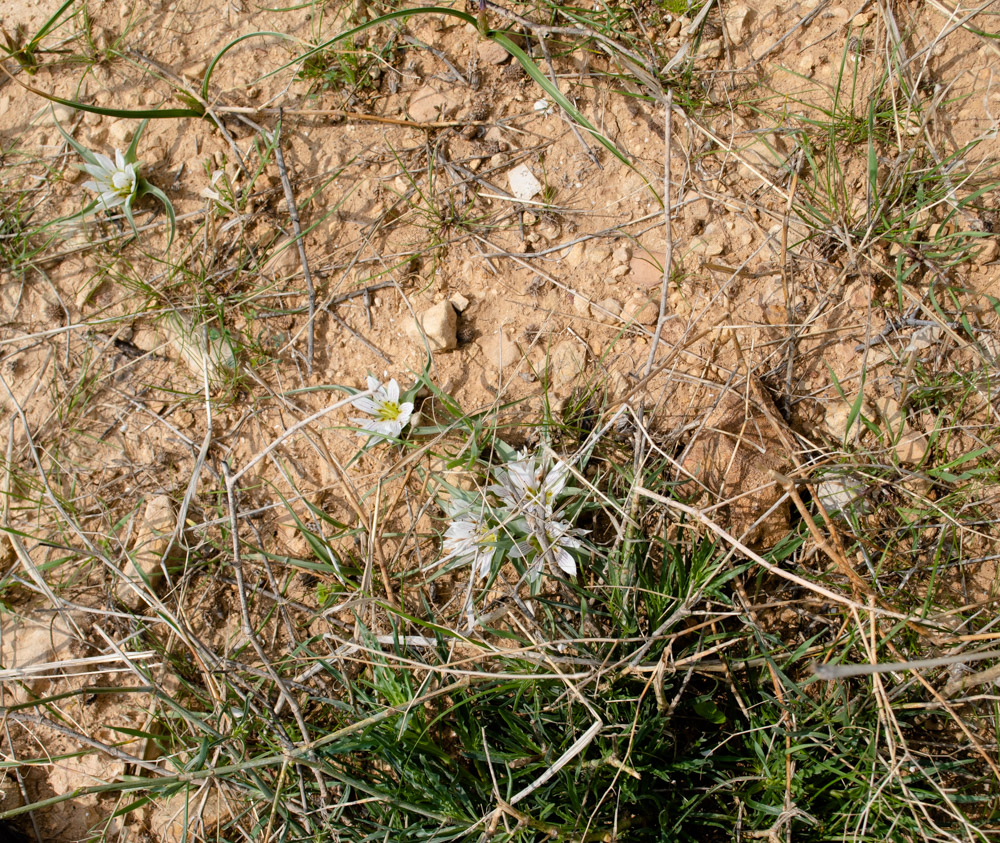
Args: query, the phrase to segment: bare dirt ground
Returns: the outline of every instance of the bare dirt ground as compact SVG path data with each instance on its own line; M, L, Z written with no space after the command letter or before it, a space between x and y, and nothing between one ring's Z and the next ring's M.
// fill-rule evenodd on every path
M4 706L88 685L137 688L131 697L96 692L56 703L59 717L6 725L5 759L49 758L19 772L8 799L35 801L140 772L125 757L155 758L150 742L127 731L145 729L165 703L145 691L130 664L152 662L162 681L179 669L205 670L195 638L220 658L242 658L245 648L233 573L213 569L214 540L225 521L221 460L240 470L295 424L343 397L331 384L362 388L367 374L409 385L430 361L429 377L468 412L502 407L513 445L528 441L538 418L574 412L588 400L639 405L689 500L757 550L774 546L800 518L772 472L816 479L862 443L895 473L860 481L873 529L887 501L931 509L944 493L933 470L991 446L996 407L982 388L961 386L997 352L995 302L1000 293L996 215L961 200L990 178L1000 111L996 42L962 28L935 2L895 10L910 55L905 73L886 83L881 46L887 19L872 2L765 2L753 10L714 6L697 40L686 31L693 21L652 6L627 25L668 53L686 48L695 56L686 88L676 88L668 157L664 108L595 46L571 51L552 38L552 72L577 109L630 159L628 167L568 119L505 51L459 23L425 16L369 31L354 42L363 65L282 68L303 49L369 14L314 5L282 12L217 0L142 3L94 2L58 35L70 51L95 50L89 65L49 56L25 83L50 94L107 107L177 107L176 86L200 84L212 56L245 32L282 32L243 40L220 61L212 76L211 105L229 108L222 131L206 119L152 119L137 149L146 177L170 195L179 223L168 261L165 216L152 199L137 203L138 244L119 221L88 217L36 234L37 255L5 255L0 275L1 443L6 457L3 620ZM387 449L371 449L346 469L360 446L346 407L286 438L240 478L255 539L277 559L310 559L310 547L289 512L314 525L316 506L336 522L381 534L370 520L388 498L402 508L420 490L406 484ZM4 213L5 238L18 217L40 222L73 215L90 199L53 119L91 150L124 149L140 123L56 107L5 76L0 82L0 122L5 188L30 191ZM95 793L33 813L41 840L182 840L181 808L166 801L111 819L122 798ZM155 589L123 587L123 552L148 544L159 560L173 531L183 559ZM985 483L962 489L978 523L957 538L967 559L992 555L998 488ZM317 585L300 566L253 567L254 586L282 594L287 612L317 607ZM437 547L428 513L413 515L421 538L385 540L388 574L412 568ZM987 561L926 587L949 589L965 604L993 598L994 566ZM0 4L0 24L33 32L60 4L11 0ZM282 172L265 139L277 132L316 300L312 318ZM903 245L904 233L969 257L936 270ZM899 154L868 155L874 103ZM539 193L518 201L508 175L523 164L540 183ZM872 216L871 164L887 199L900 183L898 204ZM340 633L343 616L312 615L308 635ZM913 222L915 186L923 175L936 192ZM432 354L414 321L435 306L453 326L425 323ZM129 636L151 628L161 649L131 645ZM85 736L126 755L84 754ZM280 653L294 638L279 628L265 646ZM907 548L916 556L935 552L917 534ZM41 609L40 578L59 595ZM660 200L667 183L671 198L669 232ZM920 110L909 107L907 84L920 91ZM385 516L398 534L404 509Z

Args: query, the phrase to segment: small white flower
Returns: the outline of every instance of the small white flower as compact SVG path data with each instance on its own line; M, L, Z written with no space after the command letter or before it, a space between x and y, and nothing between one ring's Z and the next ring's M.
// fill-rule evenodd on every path
M411 418L414 405L410 402L399 403L400 390L395 378L383 386L375 377L367 376L367 389L373 390L373 394L355 399L351 402L354 407L374 417L373 419L354 418L350 420L362 428L358 435L391 438L398 437Z
M454 559L471 563L473 576L483 580L490 572L497 552L498 528L490 523L483 513L470 509L462 509L449 512L453 519L446 531L443 547L447 554L439 561L444 562Z
M501 485L489 488L508 506L517 511L543 519L549 518L552 514L555 501L564 488L569 478L569 466L561 460L550 466L546 465L546 460L540 460L536 457L527 458L522 454L519 460L508 463L505 469L496 469L496 475Z
M521 558L536 555L536 561L544 559L570 576L575 576L577 572L576 561L569 551L583 548L585 544L576 537L584 535L587 531L576 529L570 523L529 516L527 520L530 534L526 540L520 542L509 552L513 558ZM540 572L540 565L534 565L532 572L535 578Z
M98 193L98 205L105 211L121 206L129 210L138 186L138 170L137 163L127 163L122 152L115 150L115 163L107 156L100 153L93 153L97 163L84 163L84 170L94 178L84 183L85 187Z
M533 108L536 113L542 116L552 113L553 107L551 103L543 98L538 100L533 104Z

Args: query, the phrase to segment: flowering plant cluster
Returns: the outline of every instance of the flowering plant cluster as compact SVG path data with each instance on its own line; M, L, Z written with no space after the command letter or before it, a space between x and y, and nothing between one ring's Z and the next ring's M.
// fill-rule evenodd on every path
M545 566L555 573L575 576L577 572L576 554L586 547L581 538L587 531L576 529L567 515L564 503L578 491L567 485L572 472L565 462L537 453L529 456L526 450L492 471L495 482L476 494L450 489L450 499L441 503L451 522L446 530L441 563L471 564L473 578L483 579L495 572L505 558L519 561L529 582L536 582Z
M402 401L399 385L395 379L391 379L384 385L377 379L369 375L366 379L367 390L371 395L361 395L350 402L353 406L373 418L351 418L350 421L359 426L358 435L368 438L369 444L388 439L396 439L412 418L414 405L411 401Z
M141 176L141 164L137 158L137 146L149 120L144 120L138 127L126 152L114 150L115 160L104 154L91 152L74 139L56 120L55 124L64 139L84 160L83 168L91 178L83 186L99 195L82 211L84 215L100 210L109 211L120 208L135 232L136 228L132 207L134 201L145 195L152 195L163 204L169 221L169 244L173 239L176 223L173 206L164 192Z

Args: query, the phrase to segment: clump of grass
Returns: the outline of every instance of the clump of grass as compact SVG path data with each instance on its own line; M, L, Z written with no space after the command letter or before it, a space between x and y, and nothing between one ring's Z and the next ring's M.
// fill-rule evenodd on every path
M766 551L745 547L704 511L679 498L673 473L677 434L619 425L620 411L595 384L558 419L546 394L541 417L504 402L469 413L424 374L405 391L377 381L282 431L237 466L239 433L257 408L219 436L215 382L231 374L233 405L247 380L236 376L247 345L229 328L227 306L256 306L259 263L249 245L236 262L231 291L212 288L223 224L249 214L247 190L215 170L206 196L205 255L169 266L162 290L132 267L192 371L204 375L207 433L176 493L183 553L165 566L169 589L146 594L148 614L127 613L108 596L99 613L111 660L134 684L78 687L6 706L7 728L62 736L128 765L120 778L6 813L12 816L85 793L113 797L118 819L178 800L188 835L230 840L487 840L976 839L992 816L998 781L983 739L997 724L990 708L939 699L905 669L879 679L818 680L813 662L902 660L945 645L961 651L976 612L964 604L946 614L933 586L985 513L967 517L991 447L919 467L938 490L917 511L890 496L904 469L876 462L893 447L893 434L872 417L850 459L883 492L880 522L828 521L805 506L787 538ZM800 128L804 166L798 211L836 246L862 253L877 241L901 244L899 298L910 266L935 271L968 260L977 238L957 221L981 205L987 186L955 173L957 158L905 157L884 177L877 167L891 141L890 111L881 99L860 117L844 105L839 83L832 110ZM13 459L15 426L7 439L4 533L11 541L0 592L13 612L24 594L40 595L64 615L77 582L99 591L122 576L115 531L77 504L77 482L57 447L36 447L30 423L18 412L24 461ZM298 487L306 473L286 443L328 415L364 434L365 444L342 466L312 429L304 439L328 466L337 513ZM296 58L321 83L357 87L367 78L357 55L327 52L357 31L420 14L447 14L473 28L481 22L457 10L389 12ZM927 412L989 393L990 372L947 378L912 359L906 375L911 408ZM440 239L478 219L440 194L435 163L428 163L426 187L413 176L403 203ZM143 714L104 742L77 730L91 704L110 698ZM606 51L629 29L624 11L554 8L562 23L583 22ZM557 84L505 32L485 33L507 47L549 96L585 127L589 126ZM31 266L29 213L13 201L0 244L20 268ZM847 144L865 145L866 206L860 214L836 154ZM267 519L277 496L292 511L297 550L276 544ZM934 302L949 329L975 339L978 327L957 298ZM214 68L236 41L218 53L180 116L204 116ZM83 417L97 402L81 388L65 403L63 419ZM944 225L924 241L913 218L937 205ZM287 489L251 484L252 470L268 459ZM10 52L33 70L40 54L38 37ZM26 534L13 516L37 513L37 537ZM257 151L261 168L279 141L274 131ZM855 557L867 592L843 571ZM289 390L275 398L289 412L299 392ZM164 411L147 402L138 408L161 423ZM892 595L917 581L925 596ZM53 764L42 751L19 763ZM928 677L945 689L952 680L939 671ZM371 418L351 421L349 405ZM208 802L225 805L209 820ZM640 78L653 91L662 78Z

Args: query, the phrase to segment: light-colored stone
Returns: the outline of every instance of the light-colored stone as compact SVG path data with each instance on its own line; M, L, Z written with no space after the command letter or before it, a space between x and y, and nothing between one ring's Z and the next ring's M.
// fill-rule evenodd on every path
M755 13L748 6L741 4L731 6L727 5L724 15L727 34L732 44L736 46L742 45L749 34L750 27Z
M123 577L115 583L115 596L118 601L132 610L136 610L145 604L142 594L156 591L163 577L163 565L179 555L171 552L173 535L176 525L176 517L171 499L167 495L159 494L147 500L132 548L129 552L122 572Z
M825 426L834 439L839 442L844 442L848 432L848 422L852 411L853 403L838 397L834 402L827 407L825 413ZM856 417L852 428L857 425L858 421Z
M722 56L724 47L722 38L716 38L703 41L700 46L697 53L696 58L701 59L717 59Z
M196 81L201 81L204 77L208 67L208 59L203 59L194 62L183 68L181 72L183 76Z
M553 242L557 240L561 233L561 228L555 223L549 220L545 220L538 228L538 233L546 242Z
M164 316L159 324L160 330L167 339L176 355L187 365L193 376L200 381L207 375L209 382L213 384L221 379L225 371L235 369L236 363L232 348L224 337L217 331L207 331L202 327L189 324L186 317L172 310Z
M866 514L870 508L863 496L866 490L865 485L855 478L844 475L832 475L817 484L816 489L817 495L820 502L830 515L855 516Z
M55 104L48 113L49 119L54 123L59 123L68 133L70 128L67 124L73 119L76 109L63 104Z
M586 370L587 350L580 342L574 339L566 339L556 344L550 349L547 367L550 383L557 393L565 394L569 391L580 374Z
M453 107L448 97L428 86L424 86L413 94L410 99L407 110L411 119L420 123L436 121L446 119Z
M588 262L593 266L597 266L608 260L612 254L612 250L608 244L603 242L595 242L588 248Z
M614 249L612 257L616 264L628 264L632 257L632 248L630 243L625 242L620 244Z
M113 144L118 148L126 147L131 141L135 127L131 121L127 120L118 120L110 126L110 138Z
M996 260L1000 253L1000 244L996 236L990 236L977 241L977 245L979 248L979 253L976 258L980 264L990 263Z
M644 325L655 325L659 317L659 304L649 297L640 295L635 295L624 304L622 311L622 319L629 323Z
M608 273L609 278L615 281L619 280L627 275L630 270L630 266L627 264L620 264L613 267Z
M605 298L595 303L592 307L592 311L597 319L603 323L608 324L613 324L621 321L622 306L620 302L612 298Z
M453 306L450 301L442 301L417 315L417 323L411 322L406 327L407 334L419 345L423 347L425 334L430 351L448 351L457 348L457 315Z
M747 179L759 178L758 173L766 177L774 176L787 160L787 153L784 142L775 132L755 133L750 139L741 139L738 144L739 155L741 160L738 168L741 176Z
M449 297L449 301L457 312L460 313L464 312L470 304L470 299L460 293L455 293Z
M139 325L135 327L132 339L132 343L142 351L150 353L161 353L166 340L160 332L153 328L145 325Z
M726 240L725 233L721 226L710 222L699 236L695 237L692 244L693 250L700 255L707 257L722 255L726 249Z
M500 44L490 39L481 41L477 47L477 53L480 60L487 64L499 65L504 63L511 58L511 54Z
M877 410L882 421L887 425L894 429L898 429L901 419L901 409L897 400L892 396L881 396L876 398L872 402Z
M580 241L570 248L563 259L566 266L571 269L579 268L587 259L587 246L586 241Z
M923 462L929 449L929 441L923 433L911 430L903 433L895 446L895 454L901 464L909 466L916 466Z
M522 164L511 169L508 173L508 181L511 192L515 198L521 201L528 201L542 191L542 185L526 165Z
M649 255L638 255L632 258L629 266L630 270L629 281L639 287L646 288L661 285L663 278L663 271L661 267L655 264Z
M85 613L79 612L59 613L42 610L21 615L6 615L0 625L0 658L5 669L24 671L17 682L4 682L15 701L26 699L25 688L36 694L44 693L54 677L76 673L87 668L68 666L60 664L83 655L90 655L83 640L77 632L77 628L84 628L87 622Z
M685 195L683 202L683 214L685 218L699 222L704 222L708 220L710 216L711 208L709 201L694 190L689 190Z
M587 317L591 317L591 303L589 297L579 294L573 294L573 309L582 316Z
M520 360L521 354L518 348L505 330L501 329L481 338L478 342L483 352L485 363L496 370L503 370Z

